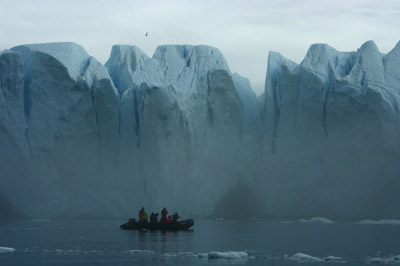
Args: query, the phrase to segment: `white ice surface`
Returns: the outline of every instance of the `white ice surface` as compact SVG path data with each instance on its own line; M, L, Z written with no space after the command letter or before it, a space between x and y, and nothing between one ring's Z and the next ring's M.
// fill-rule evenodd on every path
M0 254L7 253L11 253L15 252L15 249L14 248L6 247L0 247Z
M77 79L81 76L85 69L88 63L89 56L83 47L77 44L69 42L60 42L58 43L50 43L32 44L17 46L11 49L14 51L17 51L22 53L26 50L30 50L32 52L42 53L47 54L53 57L66 67L72 79Z

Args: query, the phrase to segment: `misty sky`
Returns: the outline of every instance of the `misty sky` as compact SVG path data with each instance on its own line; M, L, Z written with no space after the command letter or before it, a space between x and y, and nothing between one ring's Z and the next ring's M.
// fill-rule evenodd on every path
M367 40L374 40L381 52L388 53L400 39L400 0L338 0L334 1L322 0L239 0L203 0L199 1L169 0L152 1L122 0L107 1L103 0L78 0L74 1L42 0L0 0L0 51L20 44L63 41L71 41L83 45L88 53L103 63L108 59L113 44L135 44L151 57L158 44L204 44L218 47L225 56L232 71L250 79L254 91L259 95L263 91L269 50L276 51L299 63L312 43L327 43L341 51L355 50ZM149 36L144 36L147 31Z

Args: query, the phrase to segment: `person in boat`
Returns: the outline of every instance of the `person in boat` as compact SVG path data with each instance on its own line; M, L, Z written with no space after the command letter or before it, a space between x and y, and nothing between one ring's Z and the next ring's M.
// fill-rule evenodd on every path
M166 220L167 223L172 223L173 219L172 221L172 218L170 214Z
M148 223L148 217L147 213L144 213L143 217L141 221L141 222L146 223Z
M180 217L178 213L176 212L175 212L172 217L172 222L176 223Z
M163 222L167 222L167 216L168 212L166 208L164 207L161 212L161 220L162 224Z
M152 212L150 216L150 223L157 223L158 221L158 216L159 214L158 213L154 213Z
M142 222L146 222L148 221L148 217L146 212L145 211L144 207L142 207L139 212L139 221Z

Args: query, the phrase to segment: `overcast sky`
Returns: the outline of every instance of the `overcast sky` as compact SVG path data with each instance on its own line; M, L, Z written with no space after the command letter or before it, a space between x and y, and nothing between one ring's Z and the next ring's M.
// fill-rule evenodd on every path
M224 55L232 71L250 79L253 89L258 95L263 92L269 51L276 51L298 63L303 59L309 46L314 43L326 43L341 51L354 51L367 40L374 40L381 52L388 53L400 39L400 1L396 0L278 0L200 0L196 1L172 0L151 1L147 0L75 0L65 1L51 0L0 0L0 50L7 49L20 44L33 43L67 41L75 42L84 46L88 53L103 63L108 59L113 44L135 44L151 57L157 45L168 44L205 44L219 48ZM144 36L147 31L149 36Z

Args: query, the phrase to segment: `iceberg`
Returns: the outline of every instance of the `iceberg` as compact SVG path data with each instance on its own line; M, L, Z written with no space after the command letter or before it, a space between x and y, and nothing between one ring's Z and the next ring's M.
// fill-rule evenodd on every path
M127 217L142 206L154 210L166 207L178 210L183 215L226 217L277 217L294 220L302 217L340 217L357 219L367 217L377 220L387 217L398 219L399 186L398 166L400 155L400 42L387 54L381 53L373 41L368 41L355 52L341 52L325 44L312 44L301 64L297 64L276 52L269 53L264 93L258 97L253 93L249 80L231 71L222 53L216 48L203 45L161 45L151 58L134 45L113 45L109 60L103 65L87 53L83 47L74 43L54 43L21 45L0 52L0 206L3 210L0 218L19 217L32 219L92 217ZM314 218L305 222L330 222L321 218Z
M132 186L141 188L130 200L139 207L140 201L153 208L160 208L164 205L176 206L179 202L180 209L184 211L194 211L198 214L210 213L215 205L237 180L236 174L239 167L244 169L245 165L232 166L239 151L251 153L249 149L239 139L251 136L255 122L259 114L254 103L257 99L248 81L236 74L232 74L221 52L217 49L209 46L165 45L157 48L152 58L148 57L136 46L114 45L109 60L105 64L121 96L120 115L120 127L121 147L119 155L119 165L120 179L131 180ZM200 202L192 202L192 197L204 199ZM248 117L252 117L253 123L247 123ZM132 181L132 173L138 177Z
M35 218L61 216L72 211L78 216L90 213L103 214L107 211L100 207L98 200L107 198L105 188L112 185L112 169L116 167L118 142L118 113L119 97L106 68L93 58L89 56L81 46L71 43L54 43L17 46L11 49L12 53L2 53L1 57L14 55L14 64L21 62L19 69L7 68L2 71L14 78L19 78L21 81L12 81L10 86L3 86L2 90L13 87L19 91L18 100L22 107L7 100L7 108L20 108L12 112L16 116L15 121L22 120L18 125L20 134L8 143L16 142L19 147L14 147L13 154L22 154L22 167L8 166L0 168L10 172L1 175L14 180L8 181L3 178L0 193L13 205L22 205L14 206L24 216ZM21 193L14 193L20 190L16 187L21 187ZM16 165L17 160L10 160ZM1 156L6 156L1 150ZM17 171L24 172L17 175ZM7 189L12 185L13 189Z
M313 44L302 62L297 64L276 53L270 53L267 72L264 99L261 103L264 125L260 130L258 157L264 162L259 169L265 174L259 186L264 190L262 202L266 203L265 212L283 217L318 216L343 217L353 218L369 216L375 218L386 217L396 213L397 203L400 198L396 190L400 185L398 174L398 159L400 154L399 123L400 86L398 73L399 43L389 54L381 54L373 41L368 41L355 52L340 52L325 44Z
M5 149L0 149L0 156L9 160L2 160L0 198L4 198L10 211L34 219L62 217L121 217L130 215L132 210L143 205L156 209L165 206L178 206L181 212L190 211L195 214L211 213L216 204L241 178L236 172L249 168L244 161L233 166L239 153L251 154L251 145L246 145L245 141L250 142L259 115L256 96L251 89L249 81L236 74L232 74L221 52L217 49L209 46L167 45L158 47L152 59L133 46L117 45L113 47L110 58L104 66L91 56L79 45L72 43L23 44L1 53L3 82L0 89L1 127L1 142Z

